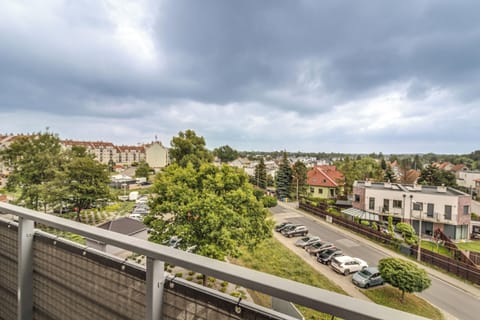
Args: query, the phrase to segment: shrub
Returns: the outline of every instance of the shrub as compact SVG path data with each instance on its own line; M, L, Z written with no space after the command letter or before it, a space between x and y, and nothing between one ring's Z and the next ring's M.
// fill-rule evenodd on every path
M194 271L190 271L187 273L191 276L192 276L196 273Z
M200 274L196 276L196 279L203 279L203 276L204 275Z
M371 226L373 230L378 231L378 226L376 222L372 222L372 225Z
M227 281L223 281L221 284L221 287L226 288L228 286L228 282Z
M263 199L264 195L264 191L259 189L255 189L254 192L254 194L257 199L258 200L259 200Z
M366 226L370 226L370 222L366 220L362 220L361 223L362 225Z
M175 272L175 277L183 277L183 273L181 272L177 272L176 274Z
M265 196L261 199L264 206L264 207L268 208L275 207L277 204L277 199L275 197L271 196Z
M220 291L225 293L226 291L226 287L222 287L221 286Z
M186 279L186 280L191 281L193 281L193 277L192 276L188 276Z
M401 233L406 243L410 245L417 243L418 239L413 228L410 224L400 222L396 224L396 226L397 230Z

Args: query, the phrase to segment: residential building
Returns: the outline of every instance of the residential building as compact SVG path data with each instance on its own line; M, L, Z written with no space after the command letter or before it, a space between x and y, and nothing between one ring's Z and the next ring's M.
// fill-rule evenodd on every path
M467 239L469 231L471 207L471 196L455 189L443 186L404 185L400 184L385 182L380 183L367 181L356 181L353 186L354 199L352 204L354 208L379 215L380 220L387 221L389 216L393 216L394 222L403 222L410 223L418 233L420 218L422 221L422 234L431 235L436 229L440 229L453 240Z
M307 178L308 192L309 196L327 199L335 199L340 191L341 194L344 184L344 177L342 173L336 170L336 166L324 165L316 166L311 169L307 173Z
M155 141L151 143L144 146L145 154L145 159L148 164L152 168L156 171L166 166L170 163L169 154L168 148L164 147L161 142Z
M480 171L461 170L456 173L456 182L458 186L464 187L469 189L470 193L474 192L477 186L476 184L476 180L480 179Z

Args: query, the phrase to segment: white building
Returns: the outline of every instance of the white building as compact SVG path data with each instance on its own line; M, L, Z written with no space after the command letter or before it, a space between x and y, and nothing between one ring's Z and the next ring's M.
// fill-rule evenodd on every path
M422 234L431 235L438 228L453 240L468 239L471 208L471 196L455 189L441 186L404 185L386 182L382 183L376 183L368 181L355 181L353 188L354 199L352 204L354 208L379 215L381 221L388 221L388 216L392 216L395 222L403 222L410 223L418 233L420 218L422 222Z
M165 167L170 163L169 158L169 150L162 145L160 141L156 141L151 143L144 146L145 150L145 159L149 166L157 171L158 170Z
M480 179L480 171L458 171L456 174L457 179L456 180L457 185L463 187L465 187L471 190L476 188L476 180Z

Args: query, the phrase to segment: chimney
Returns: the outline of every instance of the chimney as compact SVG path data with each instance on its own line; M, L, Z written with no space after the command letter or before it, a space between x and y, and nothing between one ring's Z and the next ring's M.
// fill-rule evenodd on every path
M441 186L437 186L437 192L442 193L446 193L447 189L443 183Z

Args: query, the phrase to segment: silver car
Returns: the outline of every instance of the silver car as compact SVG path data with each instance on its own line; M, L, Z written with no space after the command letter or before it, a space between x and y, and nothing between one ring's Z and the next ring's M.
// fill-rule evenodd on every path
M313 243L321 241L320 237L316 236L306 236L297 240L295 243L296 246L303 248L306 246L313 244Z
M383 285L384 281L377 267L368 267L355 273L352 278L352 282L356 285L363 288L367 288L378 285Z

